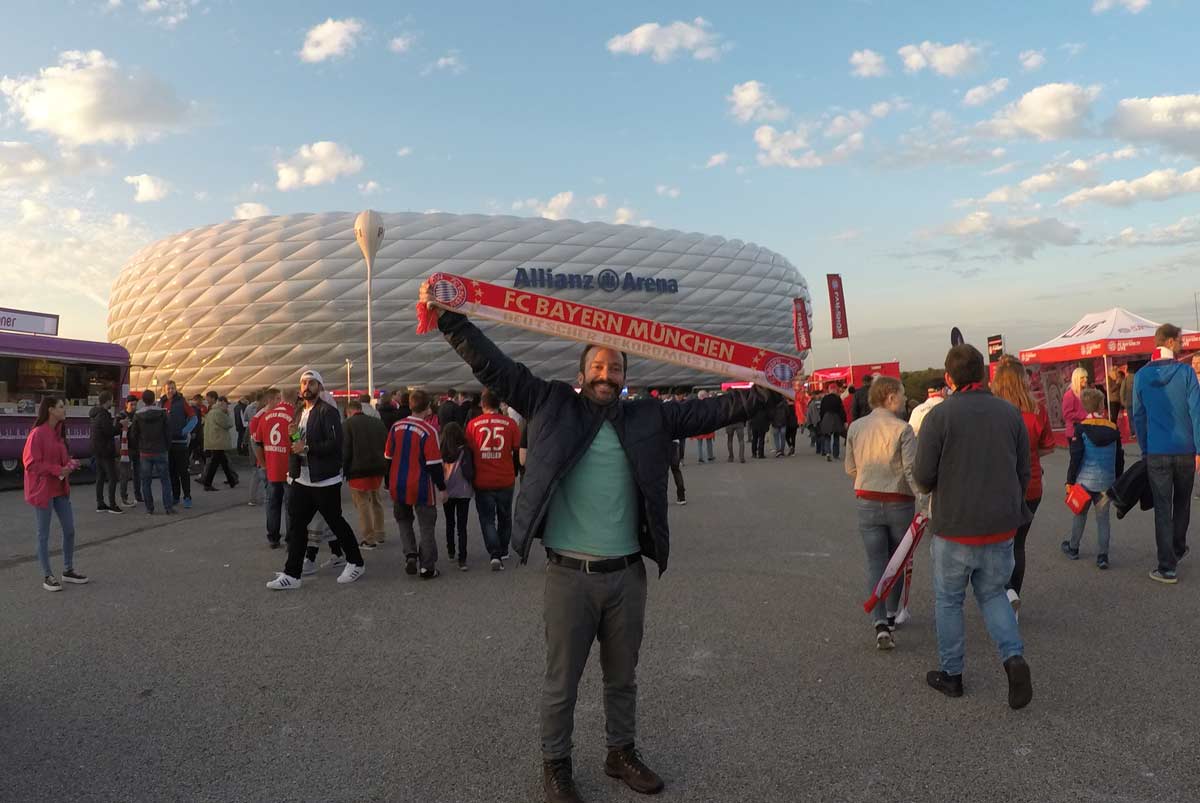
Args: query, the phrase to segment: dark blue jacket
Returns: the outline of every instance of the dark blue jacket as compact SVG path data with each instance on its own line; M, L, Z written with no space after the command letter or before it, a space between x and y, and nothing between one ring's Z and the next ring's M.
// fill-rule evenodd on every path
M164 398L163 407L167 413L170 438L172 444L187 444L190 433L197 427L199 419L196 413L185 400L182 394L177 393L172 397Z
M1070 458L1067 479L1068 484L1081 484L1091 492L1103 492L1109 490L1124 471L1124 454L1117 425L1107 419L1094 417L1075 424L1075 434L1069 444Z
M1135 374L1133 396L1133 415L1135 432L1143 455L1194 455L1200 451L1200 384L1190 366L1168 359L1151 361Z
M562 479L584 455L606 419L612 423L629 462L637 488L638 536L641 554L657 563L661 574L667 568L669 549L667 482L672 440L710 433L729 424L745 421L768 403L784 403L783 397L761 388L731 392L718 397L665 404L653 398L620 401L607 405L597 404L565 382L544 380L533 376L527 367L510 359L461 313L442 312L437 324L448 342L470 367L478 380L527 419L529 460L514 511L512 546L526 563L535 538L541 538L550 501Z

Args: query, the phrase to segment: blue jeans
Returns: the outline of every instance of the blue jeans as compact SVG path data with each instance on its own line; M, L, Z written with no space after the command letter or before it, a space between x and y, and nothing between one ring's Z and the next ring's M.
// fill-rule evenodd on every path
M1195 475L1195 458L1190 455L1152 455L1146 457L1148 478L1154 501L1155 534L1157 547L1158 569L1165 572L1175 572L1179 556L1186 550L1186 535L1190 520L1191 491Z
M911 523L915 512L915 501L901 502L882 502L858 497L857 504L859 527L867 557L866 576L866 587L868 595L872 593L883 574L888 563ZM902 578L895 585L885 601L881 599L870 614L874 624L886 623L887 617L898 613L903 586Z
M491 558L499 559L508 553L511 537L513 488L497 490L475 490L476 505L485 546Z
M69 496L56 496L51 499L49 504L46 508L34 507L37 536L37 556L44 576L50 576L52 572L49 561L48 544L52 512L57 515L63 532L63 550L64 570L73 569L73 557L75 533L72 509Z
M780 454L784 452L786 443L785 436L785 429L778 427L772 427L771 431L774 448L776 453Z
M835 459L839 459L839 442L840 436L836 434L831 435L820 435L819 453L827 456L831 455Z
M1078 550L1086 525L1088 511L1094 504L1098 535L1098 550L1099 554L1107 555L1109 550L1111 504L1106 494L1093 492L1081 511L1073 517L1072 530L1069 542L1072 549Z
M141 471L142 499L148 512L154 513L154 499L152 491L152 480L157 477L160 481L162 501L165 510L173 509L173 500L167 454L157 455L140 455Z
M936 626L940 667L948 675L962 674L965 645L963 606L967 584L971 584L989 634L997 646L1002 661L1024 652L1014 611L1007 599L1005 587L1014 568L1013 541L1008 541L980 546L969 546L933 535L931 547L935 601Z
M289 484L285 482L268 482L267 486L266 499L266 520L267 538L270 543L279 543L281 539L281 524L282 512L286 507Z
M255 467L251 479L249 491L249 500L251 503L260 504L264 501L265 491L268 486L266 471L264 467Z
M699 463L710 462L715 461L714 452L714 439L696 439L698 460Z

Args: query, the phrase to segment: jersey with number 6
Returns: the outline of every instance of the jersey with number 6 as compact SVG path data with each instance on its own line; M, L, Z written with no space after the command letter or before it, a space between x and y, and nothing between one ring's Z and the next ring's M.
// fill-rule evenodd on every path
M288 464L290 449L290 437L289 428L294 412L293 406L283 401L263 414L257 428L258 440L263 444L268 482L287 482Z
M516 480L513 453L519 449L520 431L513 419L497 413L486 413L471 420L467 427L466 437L474 459L475 477L474 488L484 490L501 490L513 487Z

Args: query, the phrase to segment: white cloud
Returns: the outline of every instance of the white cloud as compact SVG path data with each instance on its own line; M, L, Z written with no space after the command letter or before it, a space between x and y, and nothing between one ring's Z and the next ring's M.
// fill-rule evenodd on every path
M129 229L132 225L132 219L130 215L123 213L115 213L111 219L112 225L115 229L123 231Z
M27 129L48 133L67 146L101 143L121 143L131 146L139 142L154 140L166 133L183 129L191 116L191 108L178 99L170 87L153 76L141 72L129 73L120 71L116 62L105 57L101 50L67 51L60 54L58 65L41 69L37 75L0 79L0 91L8 100L9 108L21 118Z
M146 174L124 176L124 182L136 187L134 201L140 203L159 201L166 197L170 190L170 185L162 178Z
M1119 180L1073 192L1058 203L1064 206L1074 206L1091 202L1112 206L1127 206L1144 200L1161 201L1182 195L1200 192L1200 166L1183 173L1170 169L1156 170L1133 180Z
M872 118L857 109L845 113L836 115L827 125L823 133L826 138L842 138L864 130L872 123Z
M315 186L333 182L341 176L358 173L362 169L363 159L336 143L329 141L321 141L301 146L290 159L276 163L277 179L276 185L279 190L286 191L297 189L304 186Z
M636 213L634 209L627 207L619 207L615 212L613 222L618 225L629 224L634 220Z
M865 232L861 229L857 228L850 228L835 233L829 237L830 239L837 242L850 242L861 238Z
M454 75L462 74L466 69L466 65L462 62L458 50L450 50L436 60L425 65L421 71L421 76L427 76L435 72L442 71L448 72Z
M1101 89L1097 86L1085 87L1068 83L1050 83L1038 87L1025 94L1022 98L1006 107L988 122L981 125L981 130L988 135L1009 138L1032 136L1041 140L1049 140L1082 136L1087 133L1087 123L1090 116L1092 104Z
M234 219L243 220L270 215L270 210L266 205L255 202L245 202L236 205L234 209Z
M401 158L409 156L413 153L413 148L409 146L404 146L397 150L396 155Z
M909 102L901 97L896 97L888 101L882 101L872 104L870 108L870 112L872 116L882 119L894 113L906 110L910 108Z
M1030 72L1038 70L1046 63L1045 50L1031 50L1022 51L1019 55L1018 58L1024 72Z
M1085 160L1077 159L1069 163L1051 166L1043 172L1029 177L1019 183L1020 189L1028 193L1038 193L1060 188L1066 186L1080 186L1095 181L1096 173L1091 164Z
M950 113L938 109L930 114L926 123L911 129L900 136L895 146L883 152L879 162L886 167L910 168L931 164L975 164L1004 158L1008 154L1003 147L987 147L980 144L978 137L965 134Z
M1108 11L1114 8L1122 7L1130 13L1134 14L1138 14L1150 5L1151 0L1095 0L1092 7L1093 14L1100 14Z
M789 114L789 110L778 104L770 95L765 85L755 79L735 85L726 99L730 102L730 114L741 123L784 120Z
M674 199L680 198L681 192L679 188L663 184L657 184L655 190L657 195L661 197L668 197Z
M1067 42L1059 46L1061 50L1067 53L1071 57L1075 57L1082 53L1086 48L1086 44L1077 42Z
M153 19L157 24L169 29L173 29L187 19L190 7L196 4L198 0L142 0L138 7L141 13ZM109 7L114 8L120 5L120 1L114 5L110 0Z
M344 56L353 50L364 29L362 22L353 18L337 20L328 17L327 20L311 28L307 33L299 55L302 62L315 63Z
M1110 245L1129 246L1173 246L1200 242L1200 215L1184 217L1175 223L1163 226L1155 226L1141 232L1131 227L1124 228L1116 237L1109 238L1106 243Z
M1007 89L1009 82L1007 78L999 78L988 83L974 87L966 92L963 99L963 106L978 106L984 104Z
M692 22L675 21L664 26L656 22L642 24L625 34L614 36L609 39L606 46L610 53L640 55L649 53L655 62L663 63L671 61L679 52L690 52L695 60L716 60L723 49L719 36L711 28L711 23L697 16Z
M989 176L1006 174L1011 172L1020 164L1016 162L1009 162L984 172L984 175Z
M906 72L913 73L919 72L927 68L940 75L947 77L956 77L971 71L977 66L981 52L979 48L967 42L963 42L947 45L936 42L925 41L918 45L911 44L900 48L898 52L904 64Z
M984 242L991 241L997 243L1015 259L1021 260L1033 258L1038 251L1047 246L1071 246L1079 243L1080 230L1055 218L1018 218L1000 219L985 211L976 211L944 228L943 233L963 239Z
M209 195L208 191L197 191L192 194L195 201L204 201L208 199Z
M409 52L416 40L416 36L409 34L403 34L393 38L389 41L388 46L389 50L394 53L401 54Z
M1109 132L1122 139L1138 142L1152 142L1160 144L1173 151L1193 156L1200 156L1200 94L1146 97L1122 99L1108 125Z
M728 159L728 152L718 152L709 157L705 165L706 168L711 168L725 165Z
M885 59L881 54L869 49L854 51L849 58L849 63L853 66L852 74L863 78L884 76L888 72Z
M518 201L512 203L512 208L516 211L529 211L541 217L552 220L559 220L565 218L575 197L572 191L564 191L556 194L543 204L537 197Z
M589 200L592 205L597 209L605 209L608 204L608 197L604 194L599 194L591 197Z
M359 184L358 187L360 194L367 195L372 195L381 191L381 187L378 182L369 179L367 182Z
M804 125L799 125L791 130L778 131L773 126L761 126L755 131L754 140L759 149L757 160L761 166L779 166L797 169L811 169L841 162L862 148L865 138L861 131L852 132L828 153L820 154L813 148L809 140L810 128Z
M108 162L85 152L70 150L55 156L47 154L30 143L18 141L0 141L0 186L24 181L33 182L43 182L63 176L74 175L88 170L108 168Z
M38 202L31 199L22 199L19 203L20 221L23 223L36 223L44 221L48 215L49 211L45 206Z

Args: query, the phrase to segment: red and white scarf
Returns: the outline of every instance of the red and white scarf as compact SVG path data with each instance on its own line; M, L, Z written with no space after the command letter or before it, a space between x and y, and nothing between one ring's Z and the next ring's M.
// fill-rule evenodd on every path
M616 349L629 354L765 386L793 400L792 380L802 373L803 364L800 358L688 329L561 299L444 273L436 273L429 278L429 286L438 306L476 318L513 325L528 330ZM417 303L418 335L436 329L436 319L425 305Z
M913 559L916 547L921 540L928 524L929 518L924 513L917 513L886 567L871 595L863 604L864 611L870 613L881 600L885 600L902 575L905 579L901 609L897 616L897 621L902 622L908 618L907 612L911 582Z

